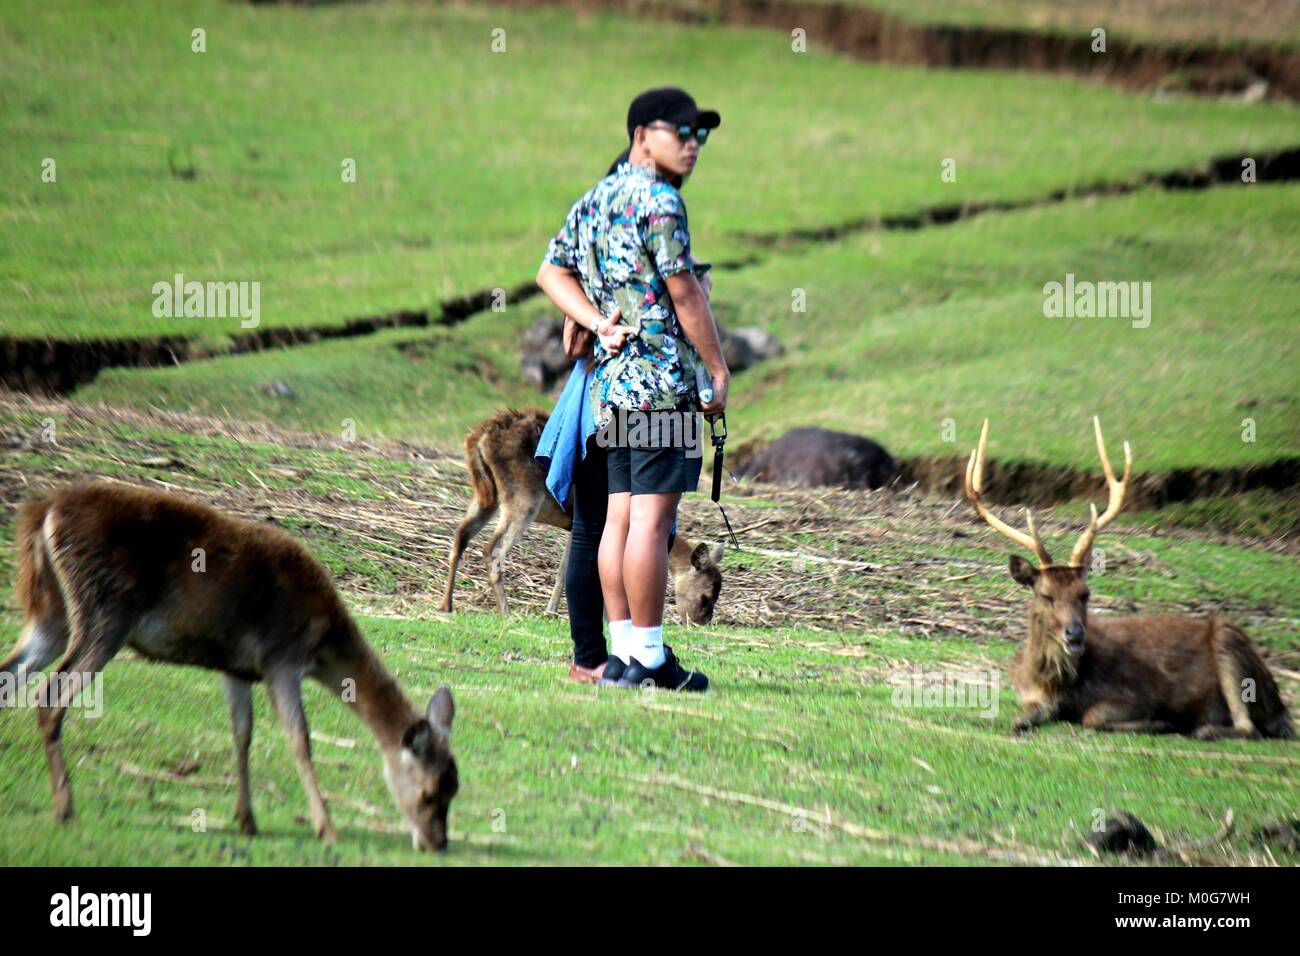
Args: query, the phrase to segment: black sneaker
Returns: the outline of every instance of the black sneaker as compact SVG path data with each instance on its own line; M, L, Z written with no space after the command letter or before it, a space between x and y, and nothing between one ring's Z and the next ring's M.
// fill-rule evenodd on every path
M618 686L630 688L645 686L645 681L650 681L653 686L664 690L698 692L707 691L709 684L707 677L700 672L684 670L673 654L671 647L665 645L665 662L657 669L646 668L634 656L624 669L618 682Z
M621 659L611 654L607 659L602 677L597 683L604 685L617 685L627 666Z

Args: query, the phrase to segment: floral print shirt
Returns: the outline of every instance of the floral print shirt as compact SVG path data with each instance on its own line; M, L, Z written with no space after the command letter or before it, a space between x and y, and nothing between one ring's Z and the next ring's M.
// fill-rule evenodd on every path
M598 428L606 427L616 408L635 410L698 410L695 369L702 362L679 326L666 283L668 277L694 268L685 205L678 190L661 175L628 161L599 182L573 205L562 229L549 243L545 261L575 272L590 301L607 317L620 308L622 323L638 329L615 356L608 355L597 340L594 347L597 361L590 397Z

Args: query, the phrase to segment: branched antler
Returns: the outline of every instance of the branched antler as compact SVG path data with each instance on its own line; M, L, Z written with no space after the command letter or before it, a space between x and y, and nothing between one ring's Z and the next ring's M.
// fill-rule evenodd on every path
M964 497L990 526L1008 539L1032 552L1042 568L1053 563L1036 530L1031 512L1026 507L1026 519L1029 530L1028 534L1013 528L995 516L981 499L989 423L985 418L977 449L973 451L967 467L964 488Z
M1095 505L1091 505L1091 514L1089 526L1083 533L1072 552L1069 563L1073 567L1080 567L1085 564L1092 547L1095 536L1101 530L1118 514L1122 507L1131 473L1132 460L1129 442L1124 442L1125 463L1123 479L1116 480L1103 440L1099 417L1094 416L1094 426L1097 447L1107 482L1109 495L1106 511L1099 518Z

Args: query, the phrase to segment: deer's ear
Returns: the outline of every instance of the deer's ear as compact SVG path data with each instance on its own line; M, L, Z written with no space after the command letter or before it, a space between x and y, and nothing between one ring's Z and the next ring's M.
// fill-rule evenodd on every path
M724 550L724 544L720 542L711 549L709 553L709 556L714 565L720 567L723 558Z
M451 692L444 684L432 697L427 708L426 715L427 721L445 735L449 735L455 711L454 703Z
M700 542L693 550L691 554L691 564L696 570L703 571L709 567L709 550L707 544Z
M427 720L421 719L410 725L404 733L402 744L404 748L418 755L427 753L431 747L433 736L433 729Z
M1023 586L1032 587L1037 570L1034 566L1020 555L1011 554L1009 564L1010 574L1015 581Z

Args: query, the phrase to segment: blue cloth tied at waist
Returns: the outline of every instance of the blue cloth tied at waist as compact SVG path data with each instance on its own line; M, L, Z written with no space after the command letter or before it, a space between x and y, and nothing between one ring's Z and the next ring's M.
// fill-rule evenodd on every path
M572 512L571 496L575 471L580 461L586 457L588 439L598 431L589 396L595 370L585 370L586 358L579 358L576 363L541 435L534 457L547 472L545 484L550 494L565 512ZM676 534L677 524L675 517L671 533Z
M594 417L588 395L594 372L585 371L586 359L578 359L541 435L535 454L536 461L547 470L546 488L565 512L571 512L571 497L574 474L579 462L585 458L588 438L597 431Z

